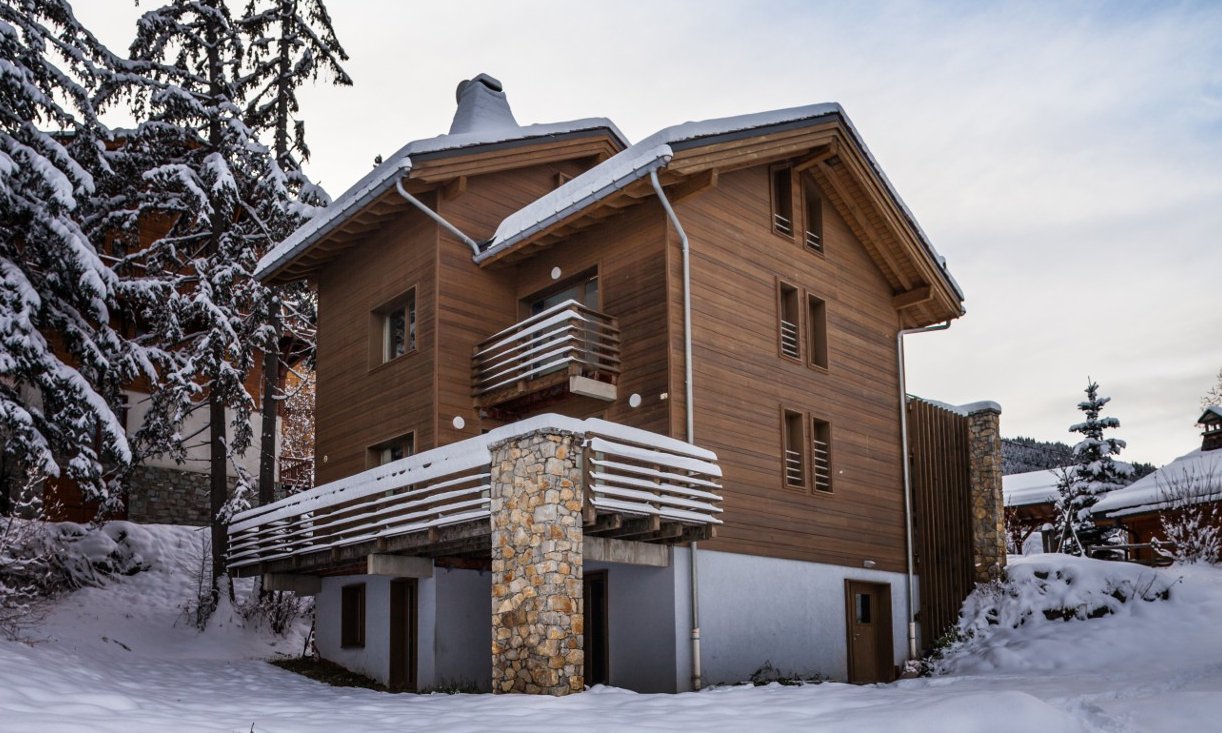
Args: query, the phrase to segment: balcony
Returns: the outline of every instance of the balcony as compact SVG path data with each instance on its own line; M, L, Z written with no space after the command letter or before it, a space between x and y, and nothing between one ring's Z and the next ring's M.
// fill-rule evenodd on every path
M497 408L511 414L515 409L538 405L569 393L612 402L616 397L616 385L620 371L620 333L615 319L588 308L573 300L568 300L520 322L488 338L477 346L473 359L473 390L477 408Z
M583 535L666 544L706 539L721 522L720 470L714 453L669 437L596 419L581 420L549 414L507 425L480 436L431 450L238 514L229 525L228 566L238 578L263 573L319 573L353 567L370 554L482 558L489 557L493 506L500 466L492 464L493 446L545 431L579 436L581 453L570 458L581 473Z

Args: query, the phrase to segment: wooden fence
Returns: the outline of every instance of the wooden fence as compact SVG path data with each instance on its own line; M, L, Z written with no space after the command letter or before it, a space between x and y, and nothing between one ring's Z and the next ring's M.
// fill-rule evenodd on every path
M915 559L920 589L919 619L923 646L927 651L956 623L962 602L974 586L974 575L968 418L956 412L918 398L909 398L908 426L913 497Z

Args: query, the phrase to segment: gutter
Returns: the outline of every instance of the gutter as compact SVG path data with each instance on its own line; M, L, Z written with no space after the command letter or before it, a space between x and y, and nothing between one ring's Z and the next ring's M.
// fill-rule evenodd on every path
M920 328L902 329L897 332L896 345L899 380L899 404L901 436L905 527L906 541L906 589L908 601L908 621L907 626L908 660L914 660L918 658L916 616L918 605L915 588L913 537L914 533L913 524L911 475L909 461L909 446L907 412L906 372L903 339L904 335L946 330L952 325L949 320L944 323Z
M690 242L661 185L657 173L657 169L653 167L650 171L651 182L670 222L674 226L681 243L683 281L685 424L685 437L688 443L694 444L694 423L691 312L690 261ZM698 577L698 542L690 542L691 627L691 642L692 688L697 691L701 689L702 683L700 645L701 640L699 618Z
M417 208L423 213L471 248L474 255L478 255L480 251L479 244L418 199L406 191L402 185L402 179L395 181L395 187L400 196Z

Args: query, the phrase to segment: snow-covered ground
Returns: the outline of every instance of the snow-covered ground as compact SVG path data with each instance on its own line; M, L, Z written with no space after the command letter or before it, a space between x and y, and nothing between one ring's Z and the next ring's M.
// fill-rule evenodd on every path
M410 695L328 687L272 666L258 658L300 652L300 632L278 641L265 631L244 629L230 610L222 608L215 624L201 635L182 621L181 610L193 592L202 537L188 528L159 527L148 544L153 570L64 597L32 633L33 643L0 642L0 731L52 733L86 731L135 733L209 731L271 733L341 731L534 731L556 727L574 730L803 731L914 731L1016 733L1076 731L1205 731L1222 729L1222 635L1216 628L1222 612L1222 569L1180 568L1157 570L1044 555L1018 560L1013 570L1021 591L1003 607L1014 618L1025 607L1034 612L1019 629L993 627L943 660L944 675L877 686L834 684L720 688L680 695L642 695L605 687L565 698L476 695ZM1040 610L1055 596L1071 604L1112 605L1112 615L1084 621L1047 621ZM1170 586L1169 600L1118 602L1105 592L1119 586L1155 593ZM970 607L974 618L984 618L986 602Z

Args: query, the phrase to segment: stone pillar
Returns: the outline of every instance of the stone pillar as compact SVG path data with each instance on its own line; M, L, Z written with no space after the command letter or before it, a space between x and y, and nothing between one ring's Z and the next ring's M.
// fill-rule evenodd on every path
M976 580L982 582L1000 577L1006 563L1004 504L1002 489L1002 471L1001 440L999 422L1001 408L991 404L968 414L968 433L972 514L973 558Z
M517 437L491 447L492 581L492 686L494 691L562 695L584 689L583 615L583 566L581 436L557 431L542 431Z

